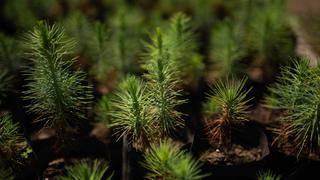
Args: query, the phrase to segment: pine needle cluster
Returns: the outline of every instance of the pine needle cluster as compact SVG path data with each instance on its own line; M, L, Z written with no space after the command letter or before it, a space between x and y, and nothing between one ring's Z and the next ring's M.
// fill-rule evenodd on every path
M278 176L273 173L270 171L265 171L267 172L262 172L258 174L258 180L280 180L281 178L281 176Z
M67 175L59 177L58 179L61 180L83 180L111 180L111 179L113 175L106 177L106 173L109 167L108 167L107 163L100 161L96 160L92 161L82 160L81 160L74 162L74 166L70 166L66 167Z
M283 67L282 70L281 75L278 79L278 82L271 86L270 89L271 94L266 99L267 105L271 108L282 110L283 112L281 116L280 127L277 127L275 131L278 136L275 140L280 146L288 143L293 145L293 150L297 151L297 156L299 156L301 152L306 153L318 153L320 146L320 124L319 111L320 93L319 89L320 82L319 80L320 70L319 66L315 67L309 67L310 61L307 57L300 60L296 60L293 67Z
M145 156L145 160L143 165L149 172L146 177L151 180L152 179L183 180L196 180L204 178L206 175L202 174L200 169L201 165L198 161L193 159L191 155L183 151L179 151L179 146L171 140L167 139L160 142L160 144L152 144L150 151L146 152Z
M155 130L153 129L154 127L151 117L150 104L151 99L147 92L145 84L140 80L133 76L130 76L120 83L119 87L119 91L115 94L115 98L111 99L111 105L112 109L110 113L112 120L111 127L114 127L115 134L120 138L126 136L136 149L141 149L144 147L148 146Z
M215 145L229 145L231 140L231 126L238 125L248 120L248 103L250 100L246 99L248 92L249 94L250 89L245 89L246 79L242 79L241 81L237 81L233 79L224 81L220 81L213 87L211 92L208 98L208 101L205 105L207 132L210 142Z
M213 69L218 73L216 77L224 78L233 75L239 74L240 70L240 65L239 61L242 59L245 54L244 48L241 48L241 34L237 24L236 24L229 19L226 19L219 23L218 23L217 27L213 29L211 43L212 47L211 54L211 58Z
M183 122L181 117L181 113L174 109L185 101L179 99L181 96L181 90L177 90L177 86L179 82L178 77L179 72L178 67L175 60L174 62L173 56L170 52L169 48L170 48L169 44L163 36L163 34L160 29L157 29L157 33L151 37L151 43L146 44L147 52L145 58L145 62L144 67L148 72L144 75L148 81L148 86L152 101L152 105L155 113L154 120L159 124L159 128L162 132L163 135L169 134L178 127L183 126Z
M47 23L39 23L32 31L28 33L25 44L29 47L28 54L32 64L26 71L28 85L27 83L24 99L30 103L27 107L29 112L35 113L38 116L37 121L45 121L45 126L57 126L62 127L71 125L80 120L86 118L86 111L92 98L91 91L91 87L85 84L85 74L80 71L70 71L75 59L70 57L71 51L74 45L74 42L66 38L63 28L56 25L49 26Z

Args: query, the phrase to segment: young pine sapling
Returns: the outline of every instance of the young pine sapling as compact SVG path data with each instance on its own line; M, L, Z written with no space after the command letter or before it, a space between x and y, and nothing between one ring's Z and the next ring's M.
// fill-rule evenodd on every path
M320 109L320 83L319 79L320 73L320 66L314 67L309 67L310 63L309 59L305 58L300 60L295 61L293 67L283 67L278 82L271 86L269 90L271 94L266 98L267 106L271 108L281 110L282 112L280 118L280 125L275 127L274 131L277 135L274 141L281 148L286 148L282 150L288 150L292 153L295 153L298 158L300 154L308 155L315 154L319 156L320 154L320 115L319 117Z
M152 123L150 107L150 96L148 95L146 87L141 80L133 76L129 76L119 84L119 90L111 101L111 109L110 115L112 119L111 123L111 127L113 127L115 134L120 138L127 137L130 143L137 149L141 150L149 144L154 132Z
M215 79L220 78L225 78L231 75L237 75L241 72L239 66L241 65L239 61L245 54L244 50L241 47L240 41L241 39L241 33L238 32L237 25L229 19L225 19L225 20L217 24L217 27L213 29L211 43L212 47L211 52L211 60L213 69L215 73Z
M246 78L239 81L234 80L236 79L228 79L225 81L220 81L213 87L211 92L208 98L208 101L205 106L207 133L210 143L216 146L225 147L230 146L231 140L231 128L244 122L248 120L248 104L249 100L246 99L247 94L249 93L250 89L245 89Z
M163 37L163 33L158 28L156 35L151 37L151 43L146 44L147 52L145 58L145 63L143 67L147 70L145 77L147 78L149 91L152 101L152 111L155 113L153 118L158 125L158 129L162 132L159 133L163 136L170 134L177 128L183 126L183 122L181 117L181 113L174 109L186 101L179 99L181 95L181 90L177 89L177 84L179 83L178 76L179 71L176 63L173 58L173 56L170 52L168 44Z
M36 121L44 121L46 126L57 128L58 136L63 135L62 130L66 128L74 125L86 118L86 111L88 108L92 98L91 91L91 86L85 85L85 74L79 70L75 71L71 71L71 67L76 59L69 56L74 45L74 42L66 38L63 28L56 25L49 26L47 23L39 23L27 36L26 44L29 49L28 54L32 63L26 71L27 79L26 91L24 91L24 99L30 103L27 107L28 111L37 115Z
M76 161L73 166L68 166L66 169L67 172L65 176L61 176L57 179L62 180L108 180L112 180L111 179L113 175L112 174L106 177L105 173L106 174L109 167L108 167L107 163L100 161L96 160L92 161L80 160L81 161Z
M281 176L278 176L273 173L269 170L269 171L264 172L260 172L258 175L258 180L280 180L281 178Z
M23 136L19 131L19 124L13 122L11 116L8 114L3 114L1 115L0 116L0 156L1 156L0 160L2 165L7 167L8 168L17 168L18 170L18 164L19 166L23 162L23 158L28 158L23 156L23 154L27 152L26 156L28 156L27 151L31 149L28 146L27 142Z
M170 27L167 33L164 34L164 42L168 42L168 50L172 59L177 62L177 67L178 67L184 70L179 72L179 76L183 79L183 83L188 84L191 82L195 83L201 75L202 71L204 67L202 60L202 58L199 58L200 55L196 53L197 47L196 39L194 33L191 22L191 18L182 13L176 13L170 20Z
M149 171L147 174L147 178L151 180L155 179L178 180L199 180L205 177L207 175L202 174L201 169L201 165L198 161L193 159L191 155L185 152L180 150L179 146L171 140L167 139L160 142L160 144L156 143L152 144L150 150L145 153L145 160L142 165Z

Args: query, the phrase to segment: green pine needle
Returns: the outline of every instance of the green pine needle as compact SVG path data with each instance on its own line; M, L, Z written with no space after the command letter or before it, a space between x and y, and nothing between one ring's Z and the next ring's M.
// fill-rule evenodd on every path
M293 43L291 38L289 35L291 35L287 16L289 16L287 13L285 0L271 0L269 1L264 1L261 6L262 7L256 6L253 10L252 18L249 25L250 29L250 33L249 38L251 42L249 47L257 47L253 50L257 51L259 58L265 58L269 60L279 61L288 57L293 49Z
M111 175L108 177L103 178L107 171L109 167L108 167L107 163L105 163L101 161L95 160L92 162L91 162L83 160L79 161L75 161L73 166L69 166L66 168L67 174L66 176L62 176L57 179L62 180L111 180L111 179L113 175Z
M91 87L83 84L85 81L85 74L80 71L71 72L71 67L75 61L75 58L70 58L69 56L74 45L74 43L70 40L65 38L64 29L56 25L50 26L45 23L39 23L32 31L28 33L26 42L25 43L29 48L28 54L33 65L26 70L28 83L26 87L29 89L24 92L24 99L30 101L30 105L27 106L29 111L38 115L38 121L45 121L45 126L57 126L70 125L82 119L85 119L85 111L88 107L92 98L91 91Z
M176 89L179 82L178 77L179 69L176 63L172 58L173 56L169 50L170 47L168 42L166 42L160 29L157 29L156 35L151 37L151 43L146 44L147 53L145 57L145 61L144 68L148 71L145 75L148 81L149 91L151 95L152 100L152 104L155 111L155 115L154 119L159 124L159 128L162 132L163 136L169 134L178 127L183 127L183 122L181 118L181 113L174 109L186 101L179 99L181 95L181 90Z
M247 79L245 78L240 81L233 79L227 79L224 81L220 80L215 86L211 88L211 92L208 98L208 102L206 105L206 112L208 116L212 115L216 113L222 114L226 116L230 122L238 123L236 122L244 121L248 120L248 111L249 106L247 105L250 100L245 99L247 95L250 91L252 89L244 90Z
M208 98L208 102L205 106L206 119L207 129L207 133L209 137L209 141L213 144L221 146L222 145L228 146L231 140L231 127L235 125L243 123L244 121L248 121L248 108L249 108L248 104L251 99L247 100L246 98L251 89L246 90L245 87L246 81L246 77L240 81L237 81L233 79L229 80L221 81L221 80L213 87L211 92Z
M1 151L10 153L16 151L15 146L23 141L23 137L21 133L19 133L19 124L13 122L10 115L9 114L5 114L0 116L0 149Z
M150 112L150 98L146 92L146 88L143 82L133 76L131 76L122 81L119 86L119 91L115 95L111 102L112 111L110 113L112 120L111 127L114 127L115 134L119 137L119 139L125 136L129 137L129 142L132 143L135 148L139 149L148 145L149 140L152 136L153 129Z
M226 77L237 74L240 70L239 65L239 61L245 54L244 50L241 47L241 34L236 28L235 22L233 22L229 19L226 19L218 24L216 28L213 30L212 35L211 43L212 47L211 56L212 64L215 71L217 71L219 77Z
M307 58L302 59L294 62L294 67L284 67L277 83L270 87L271 95L266 98L267 105L272 108L284 110L284 112L281 117L282 126L276 129L278 136L276 139L280 146L283 143L293 143L298 157L302 151L303 153L310 152L317 152L320 147L320 115L319 117L320 109L320 78L319 80L320 72L320 66L312 68L309 67L310 60Z
M265 171L267 172L260 172L258 175L258 180L280 180L281 178L281 177L274 174L270 171Z
M142 165L150 172L146 175L148 179L156 179L179 180L194 180L201 179L206 176L201 173L201 165L198 161L193 159L191 155L179 150L179 146L168 139L161 141L159 145L153 143L149 152L148 150L145 155L145 161Z

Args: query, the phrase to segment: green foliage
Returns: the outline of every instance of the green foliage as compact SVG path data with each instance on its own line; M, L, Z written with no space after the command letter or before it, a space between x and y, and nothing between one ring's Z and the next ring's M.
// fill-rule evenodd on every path
M20 42L13 38L7 36L1 33L0 34L0 68L5 68L10 72L16 72L20 67L22 62L21 60L22 48Z
M239 60L246 54L241 46L241 33L240 33L236 23L231 21L230 19L226 19L219 23L212 33L211 46L212 46L211 55L211 59L214 70L218 72L218 77L227 77L239 73L240 69L239 64Z
M152 179L181 180L194 180L201 179L206 176L202 174L200 169L201 165L198 161L193 159L191 155L183 151L180 151L178 146L171 141L173 140L162 140L159 145L152 143L150 151L147 151L145 155L145 161L142 165L150 171L147 175L147 178L151 180Z
M274 174L270 171L266 171L266 172L259 173L258 176L258 180L280 180L281 178L281 177Z
M292 53L293 47L293 43L290 36L291 34L288 21L289 16L286 12L286 0L271 0L269 1L263 1L259 6L255 6L252 13L249 26L250 28L250 32L249 37L250 41L249 48L252 47L257 52L257 56L276 62L286 58Z
M176 13L170 20L170 28L168 32L164 36L164 41L168 43L168 50L172 59L177 62L177 67L184 69L184 71L179 71L179 75L182 79L186 80L188 78L197 78L201 75L194 76L200 73L198 72L203 70L204 66L201 58L195 58L197 46L190 18L182 13Z
M1 100L2 102L3 98L5 98L7 94L10 89L11 85L11 82L10 82L12 78L8 74L8 73L4 68L0 73L0 106L1 104Z
M111 180L112 176L111 174L109 177L102 178L107 171L109 167L108 167L107 163L102 162L97 160L95 160L92 162L82 160L80 161L76 161L73 166L70 166L66 168L67 172L67 175L66 176L62 176L57 179L62 180Z
M112 31L110 47L112 54L109 59L119 72L122 78L126 75L136 71L133 66L137 57L137 53L140 51L141 47L140 40L141 31L143 26L141 22L143 17L140 12L129 7L121 6L110 20L111 27Z
M151 37L151 42L146 45L147 52L145 57L145 61L144 68L148 71L145 75L148 81L149 92L150 92L152 101L152 105L155 112L155 117L154 115L155 122L159 124L159 128L162 132L163 135L169 134L178 127L183 126L183 122L181 118L181 113L174 109L185 101L178 99L181 95L181 90L177 90L176 87L179 82L177 77L179 72L176 62L172 59L172 55L169 51L170 46L168 42L165 42L166 39L163 36L159 28L156 35Z
M4 17L12 22L14 22L14 25L21 29L28 29L32 27L35 23L37 18L36 18L29 5L29 1L27 0L18 0L12 1L8 0L10 1L5 1L3 8Z
M14 180L14 178L12 174L13 174L11 169L6 167L3 165L2 164L0 159L0 178L4 180Z
M99 80L105 80L108 73L112 68L112 64L111 57L112 52L109 48L110 44L110 34L107 30L106 25L100 22L96 22L95 25L95 33L93 33L93 35L91 39L90 50L90 57L94 63L92 68L91 71L94 75L95 78Z
M113 99L111 103L112 109L111 113L112 118L112 122L111 126L114 127L115 134L120 138L124 136L128 136L130 142L132 142L134 147L138 149L147 145L154 132L151 119L150 104L150 98L146 91L146 88L143 82L133 76L129 76L119 85L119 92L116 93L116 98Z
M92 32L90 28L90 24L87 17L79 11L74 11L66 17L63 21L64 26L66 29L66 31L70 37L74 38L77 43L76 50L77 53L87 53L88 51L89 40L92 36Z
M245 99L247 95L251 89L246 90L244 87L246 83L246 79L242 79L241 81L231 80L227 79L226 81L220 81L213 87L211 92L208 98L208 102L205 106L205 111L207 118L207 126L209 139L213 144L226 145L230 143L231 130L231 126L243 123L244 121L248 121L248 110L249 106L247 105L250 100Z
M245 99L250 90L245 90L244 87L246 83L246 77L240 81L233 79L227 79L224 81L220 80L215 86L211 88L211 92L208 98L208 101L206 105L206 112L208 116L218 113L220 113L227 117L230 121L235 123L240 121L244 121L248 119L247 114L248 114L247 109L249 108L247 104L248 104L249 100Z
M301 152L317 152L320 147L320 119L319 115L320 105L320 82L319 80L320 70L319 66L312 68L309 67L310 62L308 58L304 58L299 61L295 61L293 67L283 67L280 77L278 78L278 82L271 86L269 90L271 94L266 99L267 105L272 108L283 110L286 113L282 113L281 120L282 126L277 128L278 138L276 139L280 144L292 143L294 149L298 150L297 156L299 156Z
M108 125L111 123L110 111L111 113L111 99L110 95L104 95L98 102L96 106L96 113L97 115L96 120L100 122L104 122L107 126Z
M64 127L75 123L75 122L85 118L85 112L92 98L90 86L84 85L85 78L85 74L80 71L71 72L70 68L76 59L69 56L74 43L65 37L64 30L60 27L56 25L50 26L45 23L39 23L32 31L28 33L25 44L29 47L29 53L30 59L33 64L34 65L26 70L28 83L27 86L28 90L24 92L24 99L29 101L31 103L27 107L29 111L38 115L37 121L45 121L45 126L55 126Z
M19 133L19 127L18 123L13 123L13 122L10 115L9 114L5 114L0 116L0 149L1 151L10 153L16 150L15 149L14 147L23 140L23 138L22 134Z

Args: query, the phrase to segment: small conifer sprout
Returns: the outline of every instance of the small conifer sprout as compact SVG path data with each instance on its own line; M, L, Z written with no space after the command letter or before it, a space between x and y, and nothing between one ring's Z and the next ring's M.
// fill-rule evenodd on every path
M270 60L275 62L281 60L288 56L293 47L290 37L290 31L288 20L288 16L286 9L286 0L271 0L269 1L264 1L261 9L257 4L253 11L252 18L249 25L250 29L250 36L249 38L251 42L250 45L256 48L259 58Z
M191 155L183 151L179 151L179 146L169 139L165 139L158 144L156 143L152 144L150 150L146 152L145 157L145 161L142 165L150 172L146 175L148 179L156 179L177 180L196 180L201 179L207 175L201 174L201 165L198 161L193 159Z
M186 81L191 78L197 78L196 74L203 69L202 59L196 58L197 55L196 52L197 47L196 40L193 29L192 30L191 18L182 13L176 13L170 20L170 27L168 31L164 36L164 41L169 43L169 50L173 60L177 63L177 67L181 68L184 70L179 72L178 76ZM184 82L187 83L189 82Z
M9 152L9 153L13 152L15 148L14 148L18 143L22 142L23 138L22 134L19 133L18 128L19 130L19 126L18 124L13 122L10 115L9 114L5 114L0 116L0 150L4 152Z
M278 82L271 86L270 89L271 94L266 98L267 106L284 111L281 116L281 127L276 127L275 132L278 136L274 141L280 146L283 144L292 144L292 150L295 151L297 156L299 156L301 152L305 153L318 153L320 146L320 117L319 119L320 101L320 66L314 67L309 67L311 61L307 58L302 58L304 59L294 61L294 67L283 67L280 77L278 78Z
M237 31L236 24L229 19L226 19L218 24L216 28L212 31L212 40L211 38L212 49L211 54L213 67L218 73L218 77L227 77L234 74L239 73L239 61L245 54L244 50L241 48L239 40L242 38L240 37L241 33Z
M251 89L245 90L246 77L240 81L233 79L228 79L225 81L220 80L213 88L208 98L208 102L205 106L207 133L209 137L209 141L213 144L221 146L230 144L231 128L232 126L243 123L244 121L248 121L248 102L251 101L246 99L247 94L249 93Z
M280 180L281 178L281 177L274 174L270 171L265 171L267 172L260 172L258 175L258 180Z
M107 163L101 161L95 160L91 161L83 160L79 160L81 161L76 161L73 166L69 166L66 168L67 174L58 178L60 180L111 180L111 179L113 175L107 176L109 177L104 177L109 167L108 167Z
M107 78L105 77L112 67L112 65L111 58L109 57L111 53L108 49L110 38L110 34L107 30L106 25L100 22L96 22L95 25L95 33L93 33L93 36L91 41L90 42L90 52L90 56L94 62L94 64L91 70L91 71L94 75L96 79L100 80L104 80Z
M166 42L160 29L157 29L156 35L151 37L151 43L147 44L146 43L147 53L145 57L145 61L144 68L148 71L145 75L148 81L149 92L151 96L152 102L151 102L155 112L154 118L156 122L159 126L160 134L165 135L170 134L173 130L184 125L181 117L181 113L175 110L176 107L184 103L184 100L180 100L179 98L181 95L181 90L177 90L176 87L179 82L177 77L178 75L179 69L172 58L172 55L169 51L170 45Z
M119 91L115 94L115 98L112 99L111 102L112 111L110 112L111 118L111 127L114 127L115 134L120 138L127 136L130 143L133 143L133 146L138 149L148 145L149 141L152 136L153 129L151 122L150 110L149 106L150 102L150 98L146 92L146 88L142 81L133 76L129 76L119 84Z
M29 88L23 93L25 94L24 99L30 101L30 105L27 106L29 111L38 115L38 121L45 121L45 126L57 126L64 127L64 125L70 125L82 119L85 119L85 111L88 107L92 98L90 86L84 85L85 79L85 74L79 70L72 72L71 67L76 59L69 57L73 46L74 42L65 38L65 34L63 28L56 25L49 26L47 23L39 23L27 36L26 44L29 49L28 54L33 65L26 70L28 85L25 87Z

